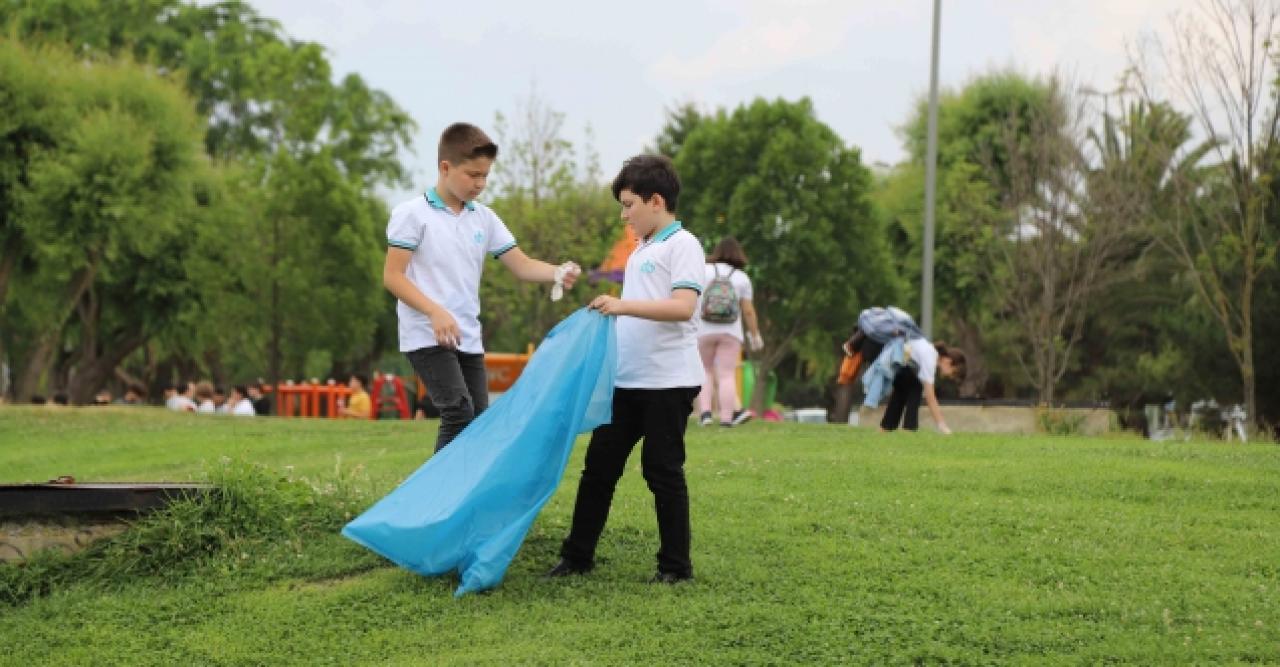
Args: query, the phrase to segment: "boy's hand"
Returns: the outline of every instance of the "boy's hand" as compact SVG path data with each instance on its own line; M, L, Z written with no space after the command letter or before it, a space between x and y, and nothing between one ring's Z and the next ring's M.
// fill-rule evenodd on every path
M558 267L557 275L561 277L559 281L562 282L565 288L570 289L573 287L577 279L581 274L581 267L574 262L568 261Z
M456 349L461 342L461 334L460 329L456 321L448 311L442 309L430 316L437 344L448 349Z
M575 263L570 261L562 264L554 269L553 276L553 283L551 294L551 301L558 301L563 297L564 289L572 287L581 271L580 267Z
M599 311L602 315L620 315L625 314L625 308L621 299L610 295L599 295L587 306L591 309Z

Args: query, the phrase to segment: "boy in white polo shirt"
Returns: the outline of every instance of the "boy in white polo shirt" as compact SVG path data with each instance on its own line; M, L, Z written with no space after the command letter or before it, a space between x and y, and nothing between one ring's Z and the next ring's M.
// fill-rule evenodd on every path
M686 424L703 379L693 317L704 277L704 255L700 242L674 218L680 183L669 158L644 155L627 160L611 187L622 208L622 215L642 241L627 261L621 298L601 294L588 307L616 317L618 362L611 423L597 428L592 434L578 491L570 534L562 545L560 562L547 573L551 577L588 573L594 566L594 552L608 516L614 491L634 445L643 438L641 458L643 475L654 496L660 540L654 583L675 583L691 579L689 500L684 472Z
M560 282L571 288L581 269L569 261L558 267L526 256L500 218L488 207L474 200L483 190L499 148L481 129L466 123L454 123L441 134L438 150L439 175L436 185L421 196L394 208L387 229L388 248L384 268L383 284L397 299L400 347L426 385L432 402L442 415L435 448L439 452L489 405L480 324L479 286L486 254L498 259L521 280L536 282Z

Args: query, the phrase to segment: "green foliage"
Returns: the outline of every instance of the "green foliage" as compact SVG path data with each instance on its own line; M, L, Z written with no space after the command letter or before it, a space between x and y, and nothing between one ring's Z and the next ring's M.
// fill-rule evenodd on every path
M298 374L311 354L330 354L335 366L352 366L377 357L388 342L388 301L377 278L382 252L380 229L388 214L373 189L402 182L405 173L398 157L415 125L390 97L351 74L336 82L321 45L287 38L281 26L240 1L198 5L171 0L132 0L124 4L89 0L11 1L0 4L0 25L50 58L39 66L69 68L65 77L14 70L14 56L7 59L14 95L11 123L0 128L0 179L42 192L19 201L0 187L4 214L23 206L50 228L43 236L5 219L0 235L6 258L0 266L0 307L10 310L3 355L31 372L18 375L19 399L43 386L72 389L73 400L85 401L122 362L154 384L174 379L158 376L157 360L227 381L277 373ZM17 269L77 287L69 295L43 289L35 299L6 296ZM132 75L139 84L108 94L113 80ZM157 111L176 104L188 115L172 122ZM191 132L203 145L212 161L191 152ZM188 133L178 142L156 141L180 129ZM96 73L133 73L95 77L74 69L83 64Z
M563 133L564 114L548 106L534 93L521 102L511 122L501 113L495 120L497 139L502 151L494 169L494 197L489 204L501 217L527 255L557 265L568 260L577 261L587 274L601 263L623 231L616 202L603 184L597 157L589 143L590 131L585 144L577 147ZM547 285L520 281L505 268L495 267L481 286L485 347L496 352L524 352L530 343L537 344L554 325L605 288L590 283L585 272L576 287L559 302L551 302Z
M663 127L655 139L653 146L646 149L647 152L664 155L673 159L678 155L689 135L705 118L693 102L686 102L668 110Z
M619 486L594 573L571 581L549 581L539 575L553 563L570 520L583 447L575 452L565 481L539 517L500 589L455 601L453 577L422 578L380 560L335 534L337 491L309 508L310 491L280 482L282 475L253 469L243 477L266 485L233 513L241 537L176 573L73 583L0 612L7 661L16 664L419 664L427 655L433 663L771 664L1062 663L1187 664L1271 661L1275 654L1274 618L1280 617L1280 541L1270 529L1280 508L1280 451L1272 445L1152 442L1121 438L878 433L835 426L752 423L737 429L690 429L688 472L693 508L695 583L669 588L648 585L657 540L651 498L638 471L630 468ZM200 458L230 455L280 470L294 460L314 487L333 482L333 458L362 463L380 495L429 457L433 423L202 419L147 410L41 410L9 408L1 414L0 469L25 479L47 469L51 458L83 462L81 479L189 479L201 476ZM286 524L259 500L308 519ZM270 535L251 526L258 519L272 526Z
M968 357L968 374L959 392L965 396L987 395L988 383L1008 390L1026 383L1016 378L1018 370L1011 348L996 343L997 339L1009 339L1016 344L1025 333L1001 317L1006 292L999 287L1010 280L1013 268L997 260L1013 226L1007 207L1016 206L1012 165L1024 163L1033 152L1029 133L1037 118L1045 114L1051 99L1047 82L1010 71L998 71L974 78L959 89L940 93L938 119L937 207L935 213L935 338L963 347ZM922 263L924 176L928 101L922 98L902 130L910 160L894 167L879 184L874 199L903 250L896 254L898 269L908 285L919 286ZM917 291L907 301L908 306L919 302Z
M856 148L849 147L827 126L815 118L811 101L757 100L729 112L722 110L699 121L685 139L675 162L683 183L678 215L708 248L725 236L734 236L745 248L762 334L769 345L759 366L765 374L792 353L828 376L834 368L833 352L849 331L862 307L894 301L899 288L880 221L874 214L870 200L871 178Z
M1037 410L1037 422L1041 430L1045 433L1052 435L1072 436L1081 434L1086 417L1081 414L1076 414L1066 410L1043 407Z
M68 320L78 310L77 323L96 329L104 312L111 314L118 303L102 303L101 297L128 284L138 270L193 234L196 209L195 188L205 169L199 154L200 128L190 102L176 85L127 63L83 64L53 46L32 51L13 41L2 41L4 88L15 82L9 102L15 110L3 140L10 146L7 173L17 176L5 189L11 199L5 212L4 241L28 270L10 276L0 304L5 349L14 352L19 398L34 390L52 354L63 342ZM20 82L39 79L47 90L38 92ZM91 349L81 352L91 363L99 350Z

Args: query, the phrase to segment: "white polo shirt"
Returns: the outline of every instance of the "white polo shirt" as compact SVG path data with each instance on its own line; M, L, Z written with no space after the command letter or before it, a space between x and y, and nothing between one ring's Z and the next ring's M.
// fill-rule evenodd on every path
M939 355L933 344L924 338L914 338L907 341L905 345L908 351L910 359L917 367L917 376L920 382L927 384L936 384L936 373Z
M697 325L694 319L677 322L661 322L629 316L619 316L616 325L618 364L615 386L622 388L659 389L700 386L705 378L697 348ZM700 295L703 290L705 257L700 242L676 220L641 243L628 259L625 271L621 299L669 299L675 289L691 289Z
M498 216L488 206L475 202L466 202L460 213L454 214L432 187L421 197L398 205L392 212L387 228L387 245L414 251L405 272L410 281L427 297L444 307L457 321L461 334L460 352L484 353L481 337L479 287L486 254L497 258L517 245L513 236ZM430 318L399 300L397 304L400 350L405 352L437 345Z

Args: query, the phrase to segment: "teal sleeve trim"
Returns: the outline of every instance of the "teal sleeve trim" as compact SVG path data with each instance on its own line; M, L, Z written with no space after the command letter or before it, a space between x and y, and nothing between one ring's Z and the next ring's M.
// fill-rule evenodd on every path
M690 289L702 295L703 288L700 284L690 281L678 281L672 284L672 290L681 289Z
M388 245L394 247L411 250L416 250L418 246L412 242L394 239L388 239Z
M494 258L498 258L502 255L518 246L517 243L513 242L506 245L491 253Z

